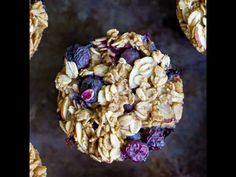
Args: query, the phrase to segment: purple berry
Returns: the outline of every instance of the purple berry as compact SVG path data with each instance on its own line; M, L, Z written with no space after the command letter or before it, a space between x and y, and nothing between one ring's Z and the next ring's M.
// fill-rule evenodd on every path
M125 148L125 149L121 154L121 158L126 159L130 159L134 162L141 162L146 160L149 154L149 150L148 146L144 143L140 141L133 141L129 142Z
M134 105L130 104L125 104L124 107L126 113L130 112L134 109Z
M140 132L136 133L135 135L131 136L127 136L127 139L130 140L140 140L141 139L141 135Z
M150 150L158 150L162 148L165 144L165 137L167 137L172 131L172 129L165 128L165 129L157 127L151 127L153 128L149 128L143 129L141 131L141 138L143 142L147 143L148 146Z
M141 38L144 43L148 43L150 40L151 42L150 35L151 34L145 33L142 35L141 34Z
M125 151L122 151L120 155L121 159L125 160L129 160L130 159Z
M78 102L79 96L79 94L78 93L73 91L71 95L72 96L72 100Z
M66 55L66 57L68 61L72 61L76 63L78 70L85 68L88 66L91 56L90 54L89 47L87 46L80 46L79 44L75 44L67 48Z
M172 129L166 128L163 130L163 134L165 138L166 137L170 135L170 133L174 131L173 127Z
M83 108L89 109L91 107L91 103L85 101L80 97L78 101L79 105Z
M149 34L143 34L145 35L141 35L143 36L141 37L143 42L146 44L149 49L149 50L154 51L158 50L157 49L157 48L155 44L151 39Z
M146 144L147 142L148 147L152 150L158 150L160 149L165 145L163 133L161 130L161 129L156 130L152 129L151 128L150 134L148 138Z
M129 48L131 49L126 49L121 55L121 57L125 59L128 64L133 65L135 60L140 58L139 52L135 49L133 48Z
M97 96L99 91L102 87L103 86L102 79L99 77L94 75L90 75L83 78L80 84L80 96L83 101L87 103L93 103L97 101Z

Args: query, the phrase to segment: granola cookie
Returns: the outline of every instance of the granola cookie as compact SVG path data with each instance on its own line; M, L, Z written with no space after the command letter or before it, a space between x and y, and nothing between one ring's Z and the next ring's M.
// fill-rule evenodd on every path
M192 43L195 48L200 52L204 54L206 54L207 50L206 37L207 39L207 26L207 20L206 13L207 15L206 3L207 5L207 0L177 0L177 10L176 12L181 28L187 37Z
M45 8L43 2L40 0L30 0L30 9L29 11L30 15L30 19L29 23L30 23L29 29L30 35L30 39L29 43L30 49L30 59L37 50L38 47L41 40L44 29L48 27L48 16L45 10Z
M96 39L86 46L75 44L67 48L64 58L64 67L57 75L55 80L56 88L59 90L57 111L60 118L59 124L62 129L68 136L66 141L75 143L78 149L97 161L102 162L111 163L115 160L121 161L129 159L135 162L145 161L148 156L149 151L161 149L165 143L165 137L171 133L181 118L183 107L183 87L179 72L171 67L169 56L161 53L156 47L147 34L141 35L134 32L128 32L120 35L117 29L112 29L107 32L106 36Z
M46 172L46 166L42 166L42 163L40 158L39 155L38 151L35 149L31 143L29 143L29 165L30 163L29 170L29 174L30 172L29 176L32 177L46 177L47 173Z

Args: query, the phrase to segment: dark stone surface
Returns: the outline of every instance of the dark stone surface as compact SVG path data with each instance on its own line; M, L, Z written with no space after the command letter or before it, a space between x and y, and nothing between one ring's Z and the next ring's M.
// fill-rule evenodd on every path
M39 151L43 162L48 167L48 177L117 177L206 177L206 57L200 54L193 48L180 29L175 14L175 0L150 0L148 1L140 0L51 0L46 2L46 7L49 17L49 27L45 32L40 45L39 49L33 57L30 64L30 140ZM97 162L73 148L66 145L64 132L60 129L56 112L56 102L57 92L54 85L54 80L57 73L63 65L63 57L66 47L76 42L84 44L93 39L104 35L106 31L111 28L117 28L120 32L133 31L141 33L145 32L149 32L152 36L159 49L170 55L173 65L182 70L182 77L184 81L185 101L183 118L178 125L175 132L167 138L166 146L162 150L150 153L152 154L145 163L136 164L128 161L122 163L116 162L111 165Z

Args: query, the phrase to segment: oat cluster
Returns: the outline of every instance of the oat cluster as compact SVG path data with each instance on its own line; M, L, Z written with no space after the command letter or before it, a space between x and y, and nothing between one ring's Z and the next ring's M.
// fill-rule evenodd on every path
M104 37L93 40L89 48L90 60L87 67L79 70L75 61L70 61L65 56L64 61L64 66L55 79L56 87L59 91L58 100L58 107L57 111L60 116L60 126L68 137L73 137L78 149L82 152L87 154L96 161L102 162L111 163L115 160L122 161L121 152L124 147L127 143L127 137L134 136L142 129L154 127L167 128L174 128L181 118L183 107L183 84L181 78L177 75L170 77L168 76L171 66L169 56L162 53L154 47L154 43L145 35L137 34L133 32L129 32L121 34L115 29L110 29ZM76 100L76 96L81 95L80 90L80 80L88 76L98 76L104 84L98 92L96 102L92 103L89 107ZM117 52L125 48L132 48L141 53L139 57L131 64ZM89 91L81 97L86 101L87 98L95 93ZM124 105L132 105L133 109L126 111Z
M32 57L35 52L36 52L38 47L41 40L44 29L48 27L48 16L41 1L37 1L34 3L30 4L30 9L29 11L30 15L30 19L29 23L30 27L29 29L30 35L30 39L29 43L30 49L30 58Z
M206 54L207 48L206 44L207 32L206 25L207 27L207 16L206 18L207 10L206 8L207 0L178 0L177 5L177 16L181 27L187 37L192 43L195 48L200 52L204 54Z
M47 173L46 172L46 166L42 166L42 163L40 158L39 155L38 151L35 149L31 143L29 143L29 171L30 174L28 175L31 177L46 177Z

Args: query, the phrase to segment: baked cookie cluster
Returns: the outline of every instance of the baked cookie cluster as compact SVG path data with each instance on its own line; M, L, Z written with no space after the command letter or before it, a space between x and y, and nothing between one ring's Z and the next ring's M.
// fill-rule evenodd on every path
M47 166L43 166L38 152L33 146L30 142L29 145L29 176L32 177L45 177L47 176L46 167Z
M30 59L37 50L43 34L44 29L48 27L48 16L45 10L45 8L42 1L40 0L33 0L29 1L30 5L30 11L29 9L30 17L29 25L30 39L29 43L30 51Z
M184 95L183 90L183 84L178 70L172 68L169 56L164 54L156 47L154 43L147 34L141 35L134 32L128 32L121 34L116 29L112 29L107 32L105 37L99 38L84 46L77 44L68 47L64 57L64 66L61 71L57 74L55 81L56 87L59 90L57 110L60 118L60 126L67 135L67 141L75 143L79 151L87 154L96 161L110 163L116 160L121 161L130 159L135 162L140 162L146 160L151 150L159 150L164 146L166 137L172 132L182 116Z
M207 16L206 18L207 12L206 6L207 4L207 0L178 0L177 3L177 15L181 28L187 37L198 51L204 54L206 54L207 50L206 40L207 36Z

